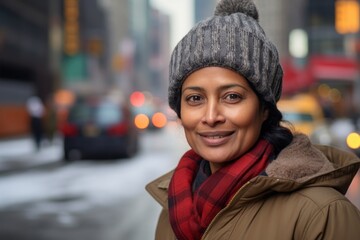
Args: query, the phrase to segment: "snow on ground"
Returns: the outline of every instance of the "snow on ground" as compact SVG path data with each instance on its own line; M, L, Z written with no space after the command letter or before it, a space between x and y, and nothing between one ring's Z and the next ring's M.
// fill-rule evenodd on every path
M0 171L9 170L16 167L29 167L40 164L57 162L62 159L62 143L60 138L56 138L52 143L44 141L40 150L38 152L36 149L31 138L27 137L23 138L4 141L0 141Z
M164 130L163 132L148 134L143 137L142 151L132 159L127 159L111 161L80 161L50 169L48 171L40 170L29 171L12 175L4 176L0 177L0 190L1 194L0 203L0 208L4 208L28 203L67 197L81 200L89 203L88 206L95 204L106 204L110 201L118 201L122 198L132 198L137 195L143 194L145 185L150 181L158 177L175 166L180 156L187 147L182 134L178 129L173 130ZM31 143L28 139L16 143L0 144L0 160L2 156L17 158L24 156L31 156L30 161L50 160L61 156L61 148L59 144L53 146L34 154L30 154L32 150ZM83 204L80 204L82 209L87 206ZM14 149L19 149L16 155Z

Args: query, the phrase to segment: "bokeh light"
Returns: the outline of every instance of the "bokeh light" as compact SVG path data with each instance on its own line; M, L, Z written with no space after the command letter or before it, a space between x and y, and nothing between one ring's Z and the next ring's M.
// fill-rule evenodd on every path
M359 133L354 132L349 134L346 140L348 147L352 149L356 149L360 148L360 137Z
M140 129L146 129L149 125L150 121L148 117L144 114L140 114L136 115L134 122L135 120L135 126Z
M145 101L145 97L143 93L138 91L133 92L130 96L130 101L133 106L138 107L142 106L143 105Z
M162 112L159 112L155 113L152 117L152 122L155 127L160 128L164 128L167 123L167 119L165 115L166 114L160 113Z

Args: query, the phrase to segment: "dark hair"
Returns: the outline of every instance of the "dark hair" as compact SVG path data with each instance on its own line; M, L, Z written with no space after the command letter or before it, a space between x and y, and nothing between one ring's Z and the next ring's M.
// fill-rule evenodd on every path
M262 101L260 101L264 108L269 111L267 120L263 123L261 131L261 136L272 144L274 148L274 154L276 155L292 141L293 137L291 130L287 127L281 125L281 123L286 123L290 126L292 125L284 120L282 114L277 107L275 103L271 103Z

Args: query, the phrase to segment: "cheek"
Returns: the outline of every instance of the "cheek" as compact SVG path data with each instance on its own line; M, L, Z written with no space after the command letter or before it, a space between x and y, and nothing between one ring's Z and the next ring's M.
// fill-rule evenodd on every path
M229 120L231 119L231 122L239 127L244 128L251 128L251 127L260 129L264 120L264 116L258 109L251 107L252 108L245 109L241 109L229 111L227 115Z
M195 131L196 124L191 116L190 118L189 115L190 114L182 114L182 118L180 120L182 126L184 131L185 137L187 141L191 148L194 148L194 144L193 138L194 140L193 134Z
M189 130L195 127L197 121L194 114L186 111L181 111L181 117L180 121L185 130Z
M236 122L240 124L244 124L246 125L254 121L255 120L254 118L256 115L254 109L250 108L246 109L242 108L238 109L229 109L226 114L226 115L228 119L232 119L233 122Z
M181 112L181 117L180 121L182 126L183 126L184 131L187 141L192 148L194 147L193 142L194 144L194 133L196 132L196 128L200 122L199 117L201 118L199 112L193 111L188 111L185 109L184 108Z
M201 111L197 111L192 108L188 108L188 107L183 105L186 105L182 103L182 107L180 110L181 118L180 120L183 127L189 129L194 128L201 119L202 115L202 113Z

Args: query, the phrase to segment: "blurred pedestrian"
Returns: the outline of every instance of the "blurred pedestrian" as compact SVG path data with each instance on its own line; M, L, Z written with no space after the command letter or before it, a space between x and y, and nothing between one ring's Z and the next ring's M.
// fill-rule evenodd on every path
M186 138L191 148L181 158L176 168L147 185L147 190L163 207L157 226L155 239L163 240L222 239L276 240L303 239L338 239L357 240L360 236L360 211L344 196L350 183L360 166L360 160L353 154L327 146L313 145L305 134L294 133L282 124L282 115L276 105L281 95L282 78L283 74L277 50L267 37L258 22L258 12L252 0L223 0L218 3L213 17L198 23L178 44L173 51L170 63L170 80L168 96L170 107L175 110L183 126Z
M49 141L50 145L52 143L57 133L57 117L56 106L53 98L52 96L47 99L45 106L44 121L45 121L44 128L47 141Z
M38 96L31 96L27 101L27 109L30 119L30 128L33 140L34 140L35 146L37 150L39 150L41 146L41 142L43 137L43 119L45 111L44 110L44 106L41 100Z

